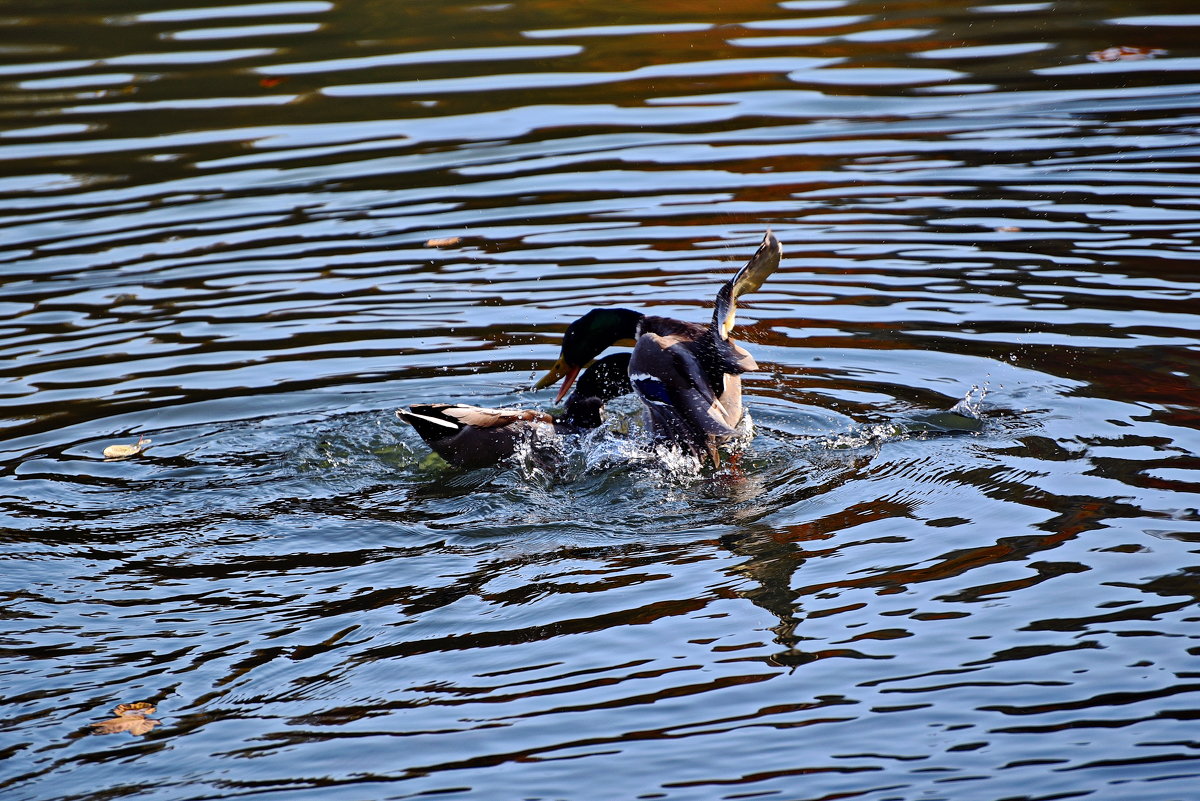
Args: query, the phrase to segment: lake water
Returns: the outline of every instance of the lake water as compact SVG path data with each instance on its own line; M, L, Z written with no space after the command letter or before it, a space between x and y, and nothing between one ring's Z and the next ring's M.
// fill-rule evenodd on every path
M1072 798L1189 801L1200 795L1200 21L1194 0L1035 2L825 0L719 3L293 1L263 2L5 1L0 83L0 794L6 801L253 798L324 801L406 798L953 801ZM555 358L566 324L594 306L626 306L704 322L717 289L771 228L786 247L782 268L742 304L737 335L763 368L744 380L757 435L736 468L698 469L661 459L641 442L637 400L617 400L604 435L570 447L562 464L450 469L392 411L426 400L550 408L554 392L528 389ZM96 730L119 703L156 706L144 734ZM134 458L105 461L104 448L152 439Z

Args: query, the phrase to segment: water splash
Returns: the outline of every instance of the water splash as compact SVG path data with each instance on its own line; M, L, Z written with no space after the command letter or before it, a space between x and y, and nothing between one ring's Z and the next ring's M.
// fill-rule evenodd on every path
M859 426L843 432L836 432L807 439L808 447L820 450L850 450L866 448L877 448L886 442L904 438L908 435L903 426L895 423L880 423Z
M516 469L523 480L543 487L574 484L586 479L608 475L620 476L632 473L632 481L645 481L659 487L687 487L725 474L734 469L738 457L748 452L754 437L753 424L748 414L739 427L738 435L722 449L723 457L720 464L715 466L689 450L676 445L654 441L646 430L640 405L611 404L603 424L595 429L578 435L562 436L537 433L520 441L514 454L502 465Z
M989 391L989 386L986 382L982 386L973 384L963 397L948 410L951 413L958 414L970 419L982 421L982 404Z

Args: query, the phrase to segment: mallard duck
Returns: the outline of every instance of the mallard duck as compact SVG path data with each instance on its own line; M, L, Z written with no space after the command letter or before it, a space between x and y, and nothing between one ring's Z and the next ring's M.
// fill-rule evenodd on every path
M604 402L633 391L628 374L631 354L618 352L595 362L581 375L575 390L567 400L562 414L557 417L532 409L492 409L460 404L418 404L396 411L397 417L412 426L427 444L448 462L458 467L470 469L492 465L513 454L520 442L548 435L576 434L601 426L601 410Z
M779 265L783 248L769 230L754 255L718 292L712 321L706 326L619 308L594 309L570 325L565 333L559 359L534 388L545 388L564 378L558 400L568 392L580 371L611 345L633 345L628 373L633 387L645 404L649 429L655 440L677 444L697 454L708 454L719 463L718 445L735 437L743 415L740 374L758 369L754 358L729 336L734 324L738 297L757 289Z

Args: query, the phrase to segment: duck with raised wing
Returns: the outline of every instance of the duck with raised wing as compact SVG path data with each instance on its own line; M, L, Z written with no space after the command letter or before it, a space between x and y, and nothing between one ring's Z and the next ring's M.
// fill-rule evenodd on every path
M581 376L575 390L567 400L562 414L557 417L532 409L492 409L460 404L418 404L396 411L397 417L412 426L427 444L446 461L458 467L470 469L493 465L514 454L521 442L528 441L536 444L543 437L579 434L598 427L602 424L601 410L605 402L633 391L628 377L630 353L616 353L595 362Z
M757 289L779 266L783 247L769 230L753 257L718 291L712 321L707 326L618 308L594 309L571 324L565 333L559 359L534 388L545 388L564 378L558 400L569 391L578 373L611 345L633 345L628 374L632 385L645 404L649 431L656 441L678 444L698 455L706 453L719 463L718 447L736 437L744 414L740 374L758 369L754 358L729 336L735 324L737 299Z

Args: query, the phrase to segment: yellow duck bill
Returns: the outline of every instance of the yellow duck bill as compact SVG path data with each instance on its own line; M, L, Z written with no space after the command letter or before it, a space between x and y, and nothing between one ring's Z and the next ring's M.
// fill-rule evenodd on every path
M534 389L542 389L552 386L560 379L566 377L555 399L555 403L561 403L562 399L567 396L581 368L568 366L561 357L547 373L534 385Z

